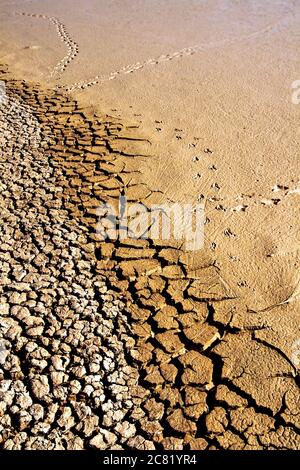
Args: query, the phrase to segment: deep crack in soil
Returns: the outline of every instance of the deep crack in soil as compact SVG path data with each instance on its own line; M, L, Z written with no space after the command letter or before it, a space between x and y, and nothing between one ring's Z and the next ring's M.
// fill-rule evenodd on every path
M3 66L0 78L6 82L7 100L0 106L1 146L1 307L0 328L2 352L0 358L0 447L4 449L207 449L299 449L299 392L296 369L279 352L256 339L253 330L235 326L232 318L247 308L237 299L230 299L213 265L194 272L185 261L185 254L178 244L147 240L100 240L95 231L98 205L117 201L121 194L145 204L153 192L145 183L133 183L140 152L133 149L142 138L134 134L137 130L113 118L89 114L71 97L36 85L11 79ZM214 289L208 289L207 280L212 280ZM131 145L124 151L123 141Z

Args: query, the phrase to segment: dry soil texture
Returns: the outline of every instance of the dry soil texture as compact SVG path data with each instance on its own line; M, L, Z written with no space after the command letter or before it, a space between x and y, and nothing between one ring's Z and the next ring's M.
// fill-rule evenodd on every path
M3 66L1 80L6 81L7 98L0 107L1 145L1 258L0 446L4 449L252 449L299 449L299 385L297 349L290 358L287 340L274 325L274 317L284 327L285 321L297 328L297 310L284 305L259 314L249 311L240 300L232 298L214 265L209 263L197 270L190 268L186 254L177 244L148 240L100 240L95 233L97 209L101 203L117 201L120 194L145 204L156 195L147 185L133 183L141 154L138 130L110 117L89 114L67 95L11 78Z

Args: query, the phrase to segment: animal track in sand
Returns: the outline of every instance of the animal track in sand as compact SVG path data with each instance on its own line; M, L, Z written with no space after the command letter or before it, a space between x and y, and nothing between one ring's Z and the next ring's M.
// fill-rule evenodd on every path
M240 41L254 38L272 31L276 27L272 25L258 32L243 36L209 43L205 43L185 48L170 54L164 54L156 58L150 59L143 62L138 62L134 64L125 66L119 70L113 72L106 76L102 75L102 76L97 75L90 79L69 85L59 87L69 91L87 88L97 84L101 84L110 80L113 80L120 76L132 73L151 65L158 65L164 62L193 55L199 52L203 52L209 49L213 49L225 46L228 46Z
M300 188L296 188L290 189L286 186L276 185L272 188L272 192L279 192L283 193L277 196L279 197L264 197L260 194L255 196L255 193L247 194L242 194L237 196L233 199L229 199L221 197L207 197L207 201L218 204L215 207L216 210L220 210L220 206L225 211L229 210L233 212L245 212L247 209L256 205L262 205L268 207L276 206L286 197L292 195L300 195ZM219 203L222 202L229 203L230 207L225 207ZM240 203L236 205L232 205L233 201ZM217 183L213 183L211 187L216 187Z
M222 170L223 164L217 169L211 161L202 174L198 172L193 175L193 179L201 179L201 192L198 196L197 201L204 204L206 215L214 217L215 211L218 211L221 216L216 227L212 227L212 231L209 236L204 236L209 245L211 251L215 251L218 245L216 235L219 233L235 242L236 237L240 238L241 234L233 232L230 228L226 226L234 214L240 217L241 214L258 206L264 206L267 211L281 203L285 198L300 194L300 189L293 180L287 185L280 184L278 183L266 190L264 194L258 193L251 191L237 195L231 198L227 198L222 196L219 191L224 192L224 187L215 180L212 179L212 172L208 173L206 169ZM198 162L203 162L202 156L198 155L191 158L191 160L197 169L202 170L198 166Z
M198 44L190 47L187 47L169 54L163 54L155 58L150 58L142 62L139 61L133 64L125 65L121 69L114 71L107 75L97 75L92 78L71 84L61 85L57 85L56 89L61 89L66 91L83 90L88 87L116 79L117 77L133 73L146 67L155 65L175 59L190 56L208 50L232 45L239 42L256 38L275 31L278 26L291 12L290 10L285 16L274 23L268 25L262 29L249 34L221 40ZM46 19L55 26L58 34L61 40L68 48L68 54L60 60L51 72L51 76L57 76L63 72L67 66L76 56L79 50L78 44L72 40L67 32L64 24L59 21L56 17L43 14L37 14L22 12L17 14L30 17Z
M276 206L281 203L282 200L288 196L300 194L300 188L296 186L294 180L291 181L292 189L288 186L283 184L277 183L264 194L256 194L255 192L243 193L232 198L228 198L216 195L207 194L209 190L208 186L210 183L210 189L217 191L221 190L221 188L217 181L212 181L208 175L201 187L202 192L207 191L206 197L203 193L198 196L198 201L204 201L215 204L214 210L226 212L229 211L237 213L246 212L248 208L259 205L270 207ZM207 169L215 172L223 169L224 164L217 168L216 164L210 160L207 163L206 169L201 172L199 170L193 175L193 179L199 179L205 176L205 172ZM201 152L212 155L214 151L207 147L205 147L190 159L198 168L198 163L204 161L202 157Z
M62 89L67 91L80 90L115 79L120 76L131 74L146 67L156 65L176 59L193 55L197 53L226 46L229 46L241 41L253 39L274 31L282 21L282 18L275 23L271 24L262 29L246 35L205 43L197 44L193 46L183 48L178 51L167 54L163 54L155 58L150 58L144 61L126 65L121 68L106 75L97 75L92 78L70 84L57 86L58 89ZM55 73L62 72L70 61L74 59L78 52L78 46L70 37L66 31L64 25L55 17L50 17L46 15L23 13L21 15L47 19L52 23L56 25L57 31L61 39L69 47L69 54L58 63L54 70ZM292 12L289 12L286 16Z
M281 193L276 197L263 197L260 199L261 195L258 196L258 198L253 200L253 205L261 205L269 207L278 205L285 197L295 194L300 194L300 188L288 189L290 187L276 184L271 190L272 192ZM230 209L233 211L237 211L238 212L245 211L248 206L249 205L241 204L237 206ZM251 199L255 197L255 195L245 195L243 194L237 198L240 200Z
M59 76L66 68L69 63L75 58L78 53L79 49L78 44L74 41L72 39L68 33L64 24L59 21L56 17L42 14L32 14L24 12L16 13L19 15L28 17L45 19L55 26L58 35L60 39L66 46L68 50L67 55L62 58L55 66L51 72L50 76Z
M217 194L221 189L224 191L216 180L211 179L212 173L208 174L207 169L214 173L223 169L224 163L218 168L212 159L207 160L208 156L212 156L214 152L211 148L207 147L198 150L197 155L191 156L191 161L197 169L192 178L195 180L201 180L201 192L198 196L198 202L204 202L215 206L208 209L211 214L214 210L229 213L244 213L249 209L259 205L264 206L268 208L276 206L281 203L283 199L289 196L300 194L300 188L295 185L295 181L292 180L289 186L284 184L276 183L268 190L263 194L257 194L253 191L246 193L238 194L232 198L227 198ZM200 164L205 162L205 168L197 166ZM188 144L189 149L195 148Z

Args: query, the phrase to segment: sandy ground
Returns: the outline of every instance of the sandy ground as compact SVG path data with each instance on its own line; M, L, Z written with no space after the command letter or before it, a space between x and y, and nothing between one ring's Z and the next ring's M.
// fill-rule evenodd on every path
M206 240L204 249L191 253L187 259L188 270L214 264L227 290L226 295L238 299L243 306L231 323L232 328L255 332L257 340L274 351L278 351L291 362L300 336L299 325L299 106L293 104L291 84L300 77L298 64L300 8L297 1L241 2L223 1L123 2L68 2L1 2L1 28L0 59L7 63L14 76L69 90L83 104L137 125L141 134L152 144L140 144L140 153L151 153L151 158L140 159L134 181L144 183L153 190L159 190L163 201L190 202L204 201L207 219L205 227ZM236 376L238 350L252 350L253 364L243 355L245 363L241 367L254 377L257 372L257 365L265 360L247 338L237 345L234 335L220 347L222 355L233 354L227 372L230 379ZM277 411L283 392L275 399L274 391L255 398L264 407L268 400L275 400ZM283 373L279 364L276 373Z

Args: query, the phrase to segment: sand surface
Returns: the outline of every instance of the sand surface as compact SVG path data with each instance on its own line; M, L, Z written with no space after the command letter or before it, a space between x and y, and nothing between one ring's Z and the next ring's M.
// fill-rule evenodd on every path
M216 268L226 290L226 296L238 299L243 307L234 318L231 327L247 331L256 330L256 339L266 346L266 352L256 352L255 344L246 336L238 345L233 334L217 348L223 358L235 353L228 363L227 378L236 380L238 351L250 350L256 364L263 362L269 347L291 361L299 338L299 194L299 128L300 106L292 103L292 83L299 78L299 46L300 4L296 1L115 1L52 1L29 1L1 2L0 62L6 62L15 77L68 91L82 104L138 127L137 133L147 140L139 143L139 153L151 156L137 160L134 182L145 184L155 192L147 201L204 202L207 219L205 227L205 245L203 249L189 254L185 259L189 270L209 265ZM252 378L258 371L241 352L243 367ZM256 396L255 400L263 407L274 392L267 392L264 399ZM221 314L216 321L227 322Z

